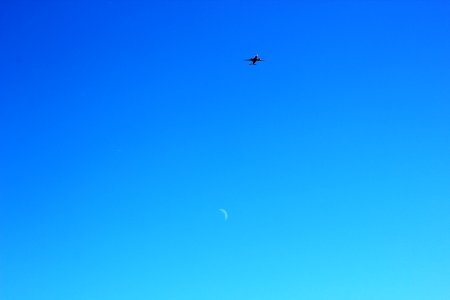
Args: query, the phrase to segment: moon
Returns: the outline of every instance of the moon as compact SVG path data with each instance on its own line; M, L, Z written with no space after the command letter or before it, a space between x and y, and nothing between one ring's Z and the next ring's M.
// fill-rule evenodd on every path
M228 217L228 213L225 209L222 208L218 210L223 213L225 221L227 221Z

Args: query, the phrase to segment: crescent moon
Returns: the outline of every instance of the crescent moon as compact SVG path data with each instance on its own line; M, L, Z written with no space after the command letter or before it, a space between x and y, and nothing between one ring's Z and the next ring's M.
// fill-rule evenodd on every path
M228 213L225 209L222 208L218 210L223 213L225 221L228 219Z

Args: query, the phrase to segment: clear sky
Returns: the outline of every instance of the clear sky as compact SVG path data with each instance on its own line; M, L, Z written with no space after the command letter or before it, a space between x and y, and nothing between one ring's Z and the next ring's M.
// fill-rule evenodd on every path
M20 1L1 1L0 17L0 300L77 300L118 299L187 300L226 299L347 300L450 299L450 1L375 1L176 1ZM253 67L243 60L257 53L266 60ZM229 219L225 221L220 208L228 210Z

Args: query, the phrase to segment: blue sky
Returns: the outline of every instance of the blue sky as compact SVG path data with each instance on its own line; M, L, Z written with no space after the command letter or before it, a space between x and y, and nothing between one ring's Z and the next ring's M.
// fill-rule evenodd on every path
M450 3L443 1L223 1L4 1L0 6L1 37L0 72L0 298L5 300L100 299L348 299L449 299L450 295L450 103ZM251 67L243 60L257 53L266 61ZM219 208L228 210L229 219L225 222Z

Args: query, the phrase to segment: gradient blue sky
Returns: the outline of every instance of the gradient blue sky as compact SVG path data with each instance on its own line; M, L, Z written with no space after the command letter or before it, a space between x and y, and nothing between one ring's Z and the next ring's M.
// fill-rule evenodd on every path
M131 299L135 300L278 299L297 300L450 299L450 3L446 1L199 1L3 1L0 5L0 294L1 300ZM258 52L266 61L253 68L242 60ZM226 223L218 209L227 208L230 217Z

